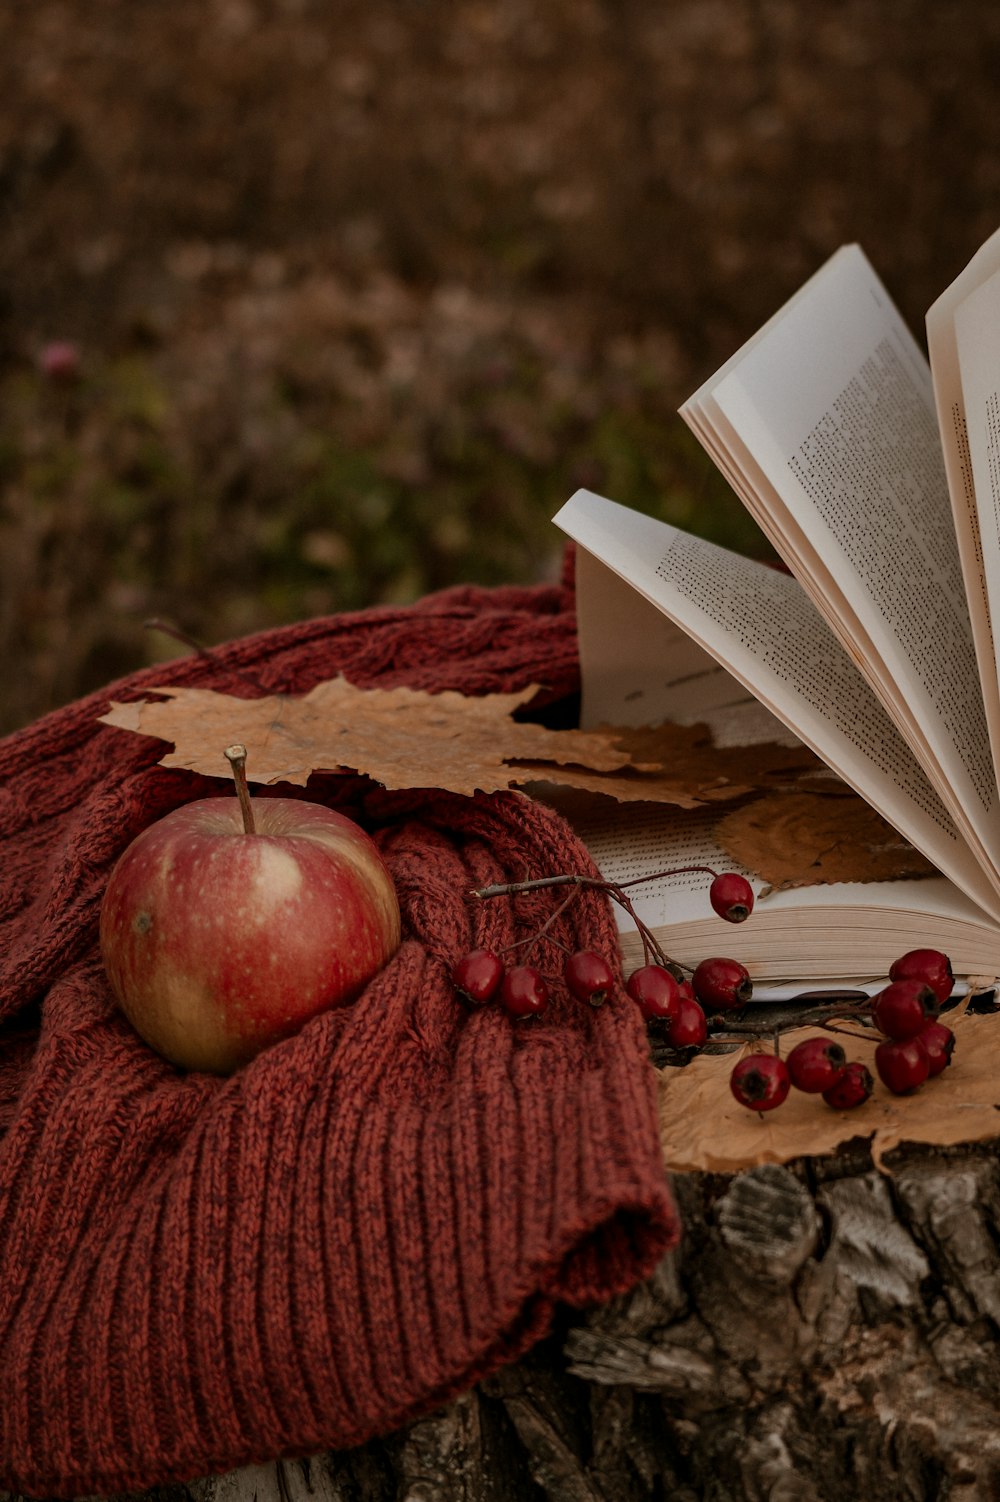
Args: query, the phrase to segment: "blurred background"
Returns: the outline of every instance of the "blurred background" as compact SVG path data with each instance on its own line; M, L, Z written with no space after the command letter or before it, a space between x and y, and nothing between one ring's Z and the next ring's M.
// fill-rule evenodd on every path
M844 241L860 241L919 336L925 309L1000 221L1000 9L981 0L833 0L821 6L783 0L265 0L0 0L0 731L7 731L129 670L183 650L143 622L161 616L207 644L310 615L414 598L448 584L553 578L562 546L549 518L580 483L749 552L766 548L675 416L677 405Z

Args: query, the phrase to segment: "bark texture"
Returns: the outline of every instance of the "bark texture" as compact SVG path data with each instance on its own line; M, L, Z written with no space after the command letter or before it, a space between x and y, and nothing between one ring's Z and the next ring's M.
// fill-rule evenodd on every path
M908 1149L891 1158L891 1174L878 1173L865 1151L784 1166L766 1165L732 1176L686 1175L674 1181L686 1228L682 1247L629 1296L567 1324L522 1360L434 1416L354 1451L255 1467L145 1494L145 1502L522 1502L635 1502L656 1497L681 1502L842 1502L846 1496L873 1502L987 1501L1000 1496L1000 1178L996 1143L945 1152Z

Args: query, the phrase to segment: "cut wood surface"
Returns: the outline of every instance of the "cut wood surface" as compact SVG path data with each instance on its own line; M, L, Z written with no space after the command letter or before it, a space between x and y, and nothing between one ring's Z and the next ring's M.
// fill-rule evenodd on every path
M972 1502L1000 1497L1000 1177L996 1141L946 1148L903 1146L889 1154L880 1172L864 1147L847 1147L828 1157L764 1164L735 1175L684 1173L673 1179L685 1226L683 1244L631 1295L565 1323L529 1355L433 1416L353 1451L261 1465L144 1494L147 1502L396 1502L630 1502L659 1497L676 1502L821 1502L956 1499Z

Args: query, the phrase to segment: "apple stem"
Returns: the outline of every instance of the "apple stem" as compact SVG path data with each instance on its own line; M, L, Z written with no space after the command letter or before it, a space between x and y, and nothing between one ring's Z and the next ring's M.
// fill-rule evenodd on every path
M252 835L256 833L256 826L245 768L247 756L246 747L240 744L234 744L225 749L224 754L231 765L242 814L245 834Z

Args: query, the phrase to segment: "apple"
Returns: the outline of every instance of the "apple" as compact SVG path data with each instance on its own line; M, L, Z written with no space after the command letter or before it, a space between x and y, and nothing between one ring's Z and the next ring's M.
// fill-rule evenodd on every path
M120 1007L141 1037L166 1058L183 1067L226 1074L248 1061L264 1047L292 1034L320 1011L351 1002L394 953L400 943L400 914L393 882L371 838L349 818L314 802L275 798L251 800L229 748L240 797L202 799L176 809L143 831L122 854L111 874L100 912L100 947L105 970Z

